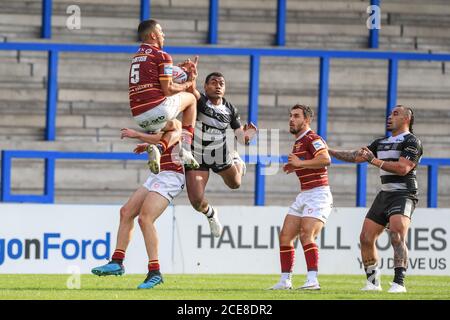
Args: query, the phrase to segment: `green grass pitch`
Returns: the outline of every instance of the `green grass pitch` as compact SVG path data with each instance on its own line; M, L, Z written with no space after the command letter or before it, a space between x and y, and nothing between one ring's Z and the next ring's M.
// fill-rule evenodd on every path
M404 294L390 294L386 293L393 276L383 276L382 281L384 292L369 293L359 291L365 281L365 276L331 275L320 275L321 291L305 292L297 290L281 291L274 291L264 290L278 281L278 275L164 275L165 283L150 290L136 290L137 285L146 277L142 275L126 275L119 277L99 277L92 275L81 275L81 289L67 289L66 283L69 275L0 275L0 299L76 299L80 300L91 299L141 299L174 300L180 299L193 300L225 300L229 299L244 300L270 300L281 299L300 300L313 299L317 300L328 299L354 299L363 300L372 299L387 300L398 299L431 300L450 299L450 276L407 276L406 281L408 292ZM304 275L296 275L293 280L295 288L299 286L304 282Z

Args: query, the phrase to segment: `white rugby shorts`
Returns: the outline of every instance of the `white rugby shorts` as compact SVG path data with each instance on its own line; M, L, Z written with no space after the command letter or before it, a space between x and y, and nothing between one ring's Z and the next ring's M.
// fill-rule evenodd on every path
M331 192L329 186L323 186L300 192L288 210L288 214L300 217L309 217L318 219L325 223L327 220L332 210L333 206L333 200Z
M169 204L177 196L181 193L184 188L185 182L185 178L184 174L172 171L166 170L168 171L162 171L158 174L150 173L150 174L147 180L143 185L149 191L158 193L169 201Z
M140 127L147 131L157 133L166 126L167 121L175 119L178 115L180 110L181 104L181 98L179 94L175 94L175 95L167 97L164 101L157 106L139 115L134 117L135 121L137 122Z

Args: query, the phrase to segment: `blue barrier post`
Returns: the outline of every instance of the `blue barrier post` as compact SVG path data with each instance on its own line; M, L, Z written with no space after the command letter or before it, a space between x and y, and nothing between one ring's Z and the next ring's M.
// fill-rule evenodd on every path
M218 42L218 34L219 12L219 0L210 0L209 15L209 22L208 43L211 44L217 44Z
M258 107L259 85L259 79L260 57L259 55L251 55L250 58L249 92L248 115L248 122L253 122L257 127L258 123ZM264 206L265 200L265 177L263 174L263 170L264 166L258 157L257 159L255 173L255 186L254 205L259 206Z
M389 116L392 110L395 106L397 102L397 97L398 75L398 60L396 59L390 59L389 61L388 74L388 89L387 96L386 117L388 117Z
M48 52L48 63L47 86L47 96L46 125L45 138L49 141L54 141L56 134L56 125L57 105L58 77L58 51L52 50Z
M398 60L396 59L391 59L389 60L388 79L388 85L387 100L386 115L389 116L392 110L396 104L397 102L397 96L398 74Z
M54 195L55 173L55 160L53 157L49 157L45 159L44 184L44 195L48 202L49 203L53 203L54 201Z
M379 48L379 29L375 28L372 24L372 28L369 29L369 48L375 49ZM370 3L371 6L376 6L379 8L376 10L380 10L380 0L371 0ZM372 13L370 14L377 14L377 12L372 10ZM378 19L378 16L376 16L376 19ZM381 17L381 12L380 15Z
M320 60L319 88L318 113L318 133L323 139L327 140L327 129L328 107L328 101L329 79L329 57L321 57Z
M141 0L140 5L140 21L144 21L149 19L151 14L151 1L149 0Z
M4 150L2 150L1 155L2 153L2 157L1 162L2 160L1 169L1 178L2 176L1 183L2 187L1 194L1 198L0 200L4 202L9 201L9 196L11 192L10 187L11 189L11 158L8 153Z
M277 11L277 28L276 41L276 45L281 46L285 46L286 23L286 0L278 0Z
M430 208L437 208L438 204L438 165L436 164L431 164L433 165L428 165L428 170L427 189L428 187L427 194L427 206Z
M258 158L255 171L255 192L254 205L257 206L264 206L265 204L265 178L264 171L265 165L260 161L258 156Z
M258 107L259 85L259 79L260 59L260 55L252 55L250 58L250 73L249 92L248 115L248 122L253 122L256 126L258 123Z
M367 180L367 163L361 163L357 164L357 178L356 199L356 206L359 207L365 207L366 205Z
M52 38L51 37L51 28L52 8L52 0L43 0L42 3L42 11L41 38L48 39Z

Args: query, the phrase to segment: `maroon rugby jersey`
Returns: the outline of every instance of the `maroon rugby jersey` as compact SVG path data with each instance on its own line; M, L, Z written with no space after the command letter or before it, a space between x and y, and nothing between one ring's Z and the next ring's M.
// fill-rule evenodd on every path
M155 107L164 101L166 98L161 88L159 80L166 80L172 78L172 68L173 62L171 56L155 46L143 43L140 47L138 51L134 56L132 60L129 77L129 96L131 112L133 116L139 115Z
M161 155L160 164L160 171L172 171L184 174L183 166L181 160L179 156L179 150L178 148L174 149L177 151L172 150L179 144L175 144L169 148Z
M302 160L311 160L317 155L327 150L326 142L312 130L309 130L298 138L295 143L293 148L292 153ZM300 182L302 192L303 191L323 186L328 186L328 176L327 169L326 167L317 169L297 168L295 172Z

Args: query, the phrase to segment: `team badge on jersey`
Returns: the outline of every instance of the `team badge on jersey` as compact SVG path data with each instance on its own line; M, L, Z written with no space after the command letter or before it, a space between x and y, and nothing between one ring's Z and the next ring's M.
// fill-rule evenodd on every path
M323 141L319 139L314 141L313 140L312 144L316 151L321 149L325 148L325 145Z
M404 150L408 152L412 153L416 155L420 152L419 151L416 147L412 146L409 146L404 149Z
M173 75L173 71L172 64L166 64L168 65L164 65L164 75L171 76Z

